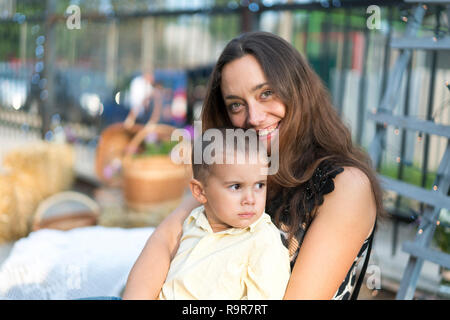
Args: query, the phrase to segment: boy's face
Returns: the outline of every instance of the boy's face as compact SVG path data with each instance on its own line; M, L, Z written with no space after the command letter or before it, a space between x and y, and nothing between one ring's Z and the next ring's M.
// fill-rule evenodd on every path
M205 200L203 203L207 214L208 220L214 232L221 231L232 227L239 228L245 228L254 222L261 216L264 211L266 198L266 192L267 176L261 173L263 168L267 167L267 164L215 164L202 187Z

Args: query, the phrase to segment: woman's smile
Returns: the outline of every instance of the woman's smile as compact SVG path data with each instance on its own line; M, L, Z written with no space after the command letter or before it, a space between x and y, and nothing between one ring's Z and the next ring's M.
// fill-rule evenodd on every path
M261 129L256 129L257 132L260 139L270 139L273 135L273 134L277 128L278 130L279 124L281 122L278 122L274 124Z
M227 107L227 112L232 124L238 128L252 128L256 130L260 140L272 140L277 134L277 130L286 113L286 108L283 102L279 98L267 79L257 59L253 56L248 54L229 63L223 68L221 84L222 96ZM248 75L243 78L242 74Z

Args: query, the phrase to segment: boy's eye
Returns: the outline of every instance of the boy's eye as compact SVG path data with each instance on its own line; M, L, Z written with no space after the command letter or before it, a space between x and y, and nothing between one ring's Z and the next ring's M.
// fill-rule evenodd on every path
M256 185L257 189L263 189L265 187L265 183L257 183Z
M235 185L231 185L229 188L232 190L237 190L241 187L240 186L239 184L233 184Z

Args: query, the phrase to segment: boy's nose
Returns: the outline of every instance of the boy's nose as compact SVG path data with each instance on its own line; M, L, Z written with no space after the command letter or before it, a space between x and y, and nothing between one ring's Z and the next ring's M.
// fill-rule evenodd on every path
M254 205L255 203L255 198L253 193L254 192L250 190L246 192L245 192L243 200L243 205Z

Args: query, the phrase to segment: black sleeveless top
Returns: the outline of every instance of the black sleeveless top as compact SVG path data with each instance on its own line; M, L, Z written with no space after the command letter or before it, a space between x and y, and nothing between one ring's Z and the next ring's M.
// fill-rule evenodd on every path
M283 216L287 218L289 210L289 206L288 201L295 192L306 192L307 203L300 210L304 212L311 212L315 206L315 204L322 205L324 200L324 196L334 190L334 183L333 179L340 173L344 171L344 168L337 166L327 159L316 168L311 179L302 186L297 188L291 188L283 195L280 193L266 204L266 212L273 217L274 213L278 208L283 207L281 220L283 224ZM350 269L333 298L335 300L347 300L351 298L356 298L362 281L370 254L371 244L374 231L364 242ZM291 270L294 265L302 244L305 235L309 225L304 222L294 236L294 238L289 244L287 240L287 234L282 230L280 230L282 240L284 245L288 248L291 262ZM357 266L363 257L367 257L359 276L358 283L356 281Z

